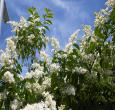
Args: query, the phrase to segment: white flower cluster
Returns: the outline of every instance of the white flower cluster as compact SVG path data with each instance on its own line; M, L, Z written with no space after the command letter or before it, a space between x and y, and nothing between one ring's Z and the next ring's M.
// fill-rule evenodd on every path
M91 26L89 25L83 25L83 30L86 36L91 36L92 32Z
M83 25L83 29L84 35L83 34L82 39L80 43L80 53L86 53L84 51L88 46L89 48L89 43L87 43L87 40L89 42L89 38L91 40L92 38L92 42L94 40L95 42L94 36L94 32L92 30L90 25Z
M106 3L107 7L104 9L103 9L97 13L96 11L95 16L95 21L94 22L96 27L99 26L103 25L108 19L109 16L112 10L112 9L108 7L114 7L115 5L115 0L108 0Z
M95 16L95 21L94 22L96 27L103 25L106 21L108 19L100 12L97 13L96 11Z
M0 56L0 64L3 65L7 64L11 64L12 62L11 55L10 57L9 51L5 50L7 51L2 51L1 49Z
M31 104L27 104L25 107L25 108L19 110L47 110L49 108L46 108L46 106L44 102L42 100L41 102L33 104L29 105Z
M53 101L53 95L49 94L49 92L44 92L43 95L45 98L45 104L48 106L46 107L50 109L48 110L57 110L56 107L56 103L54 99ZM47 109L46 108L46 110L47 110Z
M49 77L45 77L44 82L43 80L42 86L45 88L51 87L51 78Z
M76 39L80 30L79 29L73 33L69 39L69 42L65 47L64 51L68 53L71 53L73 48L73 44L75 43L75 39Z
M12 39L14 38L10 37L12 38L8 38L6 39L7 43L7 48L11 50L11 51L15 51L16 47L16 46L13 40Z
M45 96L45 101L42 101L38 103L33 104L29 105L31 104L27 104L25 108L19 110L57 110L56 107L56 103L53 99L53 96L47 92L48 93L43 93L44 98Z
M43 69L43 67L38 63L33 63L32 66L32 68L37 69L39 69L41 72Z
M57 64L53 63L51 64L50 65L50 72L52 73L60 70L60 66Z
M72 52L73 48L73 43L71 42L69 42L65 47L64 51L70 53Z
M29 92L32 92L42 94L47 88L51 87L51 78L47 77L45 77L42 83L43 84L39 84L37 81L34 83L26 82L25 87Z
M41 35L45 29L42 25L41 27L38 28L40 32Z
M81 29L77 29L71 36L70 35L69 42L73 42L71 43L75 42L75 40L77 37L80 30Z
M112 7L115 6L115 0L108 0L106 3L106 4L108 7Z
M65 105L62 105L58 107L58 110L64 110L65 109Z
M22 16L21 15L19 24L20 28L27 27L29 26L29 24L27 20Z
M32 43L33 39L35 38L34 34L32 34L28 36L28 42Z
M48 44L50 39L49 38L47 35L46 37L44 37L42 38L45 44Z
M83 56L84 60L88 61L86 62L90 61L94 61L95 57L94 54L86 54L84 55Z
M45 88L43 86L36 82L37 83L32 83L26 82L25 87L29 92L40 93L40 95L43 91L44 93Z
M64 93L68 94L66 95L71 95L75 96L75 87L72 85L68 85L63 92Z
M100 40L99 37L96 36L93 30L92 34L91 41L95 43Z
M40 17L36 17L36 16L30 15L30 17L34 19L31 21L33 22L29 21L29 24L34 25L36 25L34 24L38 21L40 21Z
M10 83L10 84L15 82L14 75L10 72L8 71L4 73L3 80L6 82Z
M12 110L16 110L23 104L20 102L16 99L15 99L12 101L11 102L10 106Z
M84 74L88 71L84 68L82 67L77 67L73 70L79 73L80 74Z
M12 29L13 27L12 31L14 32L18 31L22 28L30 26L29 25L29 23L22 15L19 22L11 21L8 22L10 25L11 23Z
M25 79L29 79L33 78L38 79L42 77L44 73L44 72L38 69L34 70L36 71L27 72L25 78Z
M26 82L25 87L28 91L41 94L42 93L48 88L51 87L51 79L52 78L48 77L45 76L46 72L45 74L44 70L42 66L39 66L41 65L37 63L33 63L32 66L33 69L35 69L30 72L26 73L26 77L25 75L24 79L33 79L31 78L35 79L35 82L34 83ZM42 83L39 84L39 79L41 79L42 77Z
M48 60L48 56L45 51L40 51L40 55L41 59L44 59L42 60L46 61Z
M3 52L3 50L0 50L0 65L2 65L2 66L6 64L8 64L12 66L11 64L13 64L13 59L16 59L17 58L16 47L16 46L13 40L13 37L8 38L6 39L7 43L7 47L6 48Z
M41 65L37 63L33 63L32 66L33 69L36 69L33 71L27 72L25 76L25 79L29 79L33 78L38 79L42 77L44 74L45 76L44 70L43 72L43 68L44 67L40 66Z
M60 47L59 41L54 37L50 38L50 40L51 44L54 49L54 50L58 50Z

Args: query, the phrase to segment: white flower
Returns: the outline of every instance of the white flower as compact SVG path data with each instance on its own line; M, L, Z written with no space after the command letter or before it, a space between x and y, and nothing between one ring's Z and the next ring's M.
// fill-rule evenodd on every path
M37 79L41 78L44 74L44 72L39 70L39 69L34 70L36 71L31 71L30 73L26 73L26 74L25 78L29 79L33 78Z
M46 45L48 43L50 39L48 38L50 37L43 37L43 39Z
M45 51L40 51L40 54L41 58L45 60L46 62L48 58L48 56Z
M31 104L27 104L25 108L21 109L22 110L57 110L56 107L56 102L51 98L53 98L51 94L47 93L43 93L44 97L45 97L45 101L44 102L42 101L38 103L33 104L29 105Z
M19 23L14 21L10 21L7 23L11 24L12 28L13 28L12 31L13 32L19 31L20 27L19 28Z
M79 29L74 33L73 33L69 39L69 42L65 47L64 51L68 53L69 54L73 52L73 45L75 42L76 37L77 37L80 30Z
M22 81L24 78L21 74L17 74L18 78Z
M91 26L89 25L84 25L83 28L83 30L86 36L91 36L91 31L92 33Z
M21 15L19 24L20 28L27 27L29 26L29 22L22 16Z
M52 46L55 50L58 50L60 47L59 42L56 38L52 37L51 39L50 37L50 41Z
M110 9L107 7L104 9L100 10L100 11L95 13L95 21L94 22L96 27L99 26L103 25L109 18L110 12L111 14L112 9Z
M67 54L63 54L62 56L63 58L67 58Z
M44 32L45 28L43 27L39 27L40 33L41 34Z
M31 89L36 93L42 93L43 92L45 88L38 83L37 82L32 84L31 85Z
M33 92L32 91L35 93L40 93L40 94L44 92L45 88L45 87L36 82L34 83L26 82L25 87L29 92Z
M7 41L7 48L3 51L4 50L0 50L0 64L2 65L9 64L11 68L12 66L13 62L14 64L14 59L13 61L14 57L16 59L17 58L17 54L15 50L16 47L12 39L10 38L8 38Z
M69 42L74 42L74 41L78 35L78 34L80 30L79 29L77 30L73 33L69 39Z
M84 55L83 56L84 60L88 61L86 62L90 61L92 61L90 62L94 61L95 57L93 54L86 54Z
M96 43L99 38L94 34L94 31L93 31L91 39L91 41Z
M8 64L12 63L11 62L11 60L9 54L5 53L7 52L2 52L0 56L0 63L3 65L7 63Z
M38 63L33 63L32 66L32 68L37 69L41 71L43 71L43 67Z
M39 66L41 65L37 63L33 63L32 66L32 67L34 70L35 71L28 72L26 73L25 78L26 80L26 78L29 79L33 78L38 79L42 77L42 76L46 74L45 72L44 74L44 70L42 66Z
M68 53L71 53L73 49L73 43L71 42L69 42L65 47L64 51Z
M44 88L51 87L51 78L49 77L45 77L44 81L43 81L42 85L46 87Z
M28 42L32 43L32 41L35 37L34 34L32 34L28 36Z
M53 97L50 93L49 95L49 92L44 92L43 95L45 98L45 103L50 109L48 110L56 110L56 103L53 99Z
M60 68L59 65L58 65L54 63L52 64L50 64L50 69L51 73L58 71L59 71Z
M97 13L96 11L95 16L95 21L94 22L96 27L99 26L103 25L107 19L107 18L100 12Z
M80 68L76 67L75 70L76 71L80 74L85 74L87 71L85 68L79 67Z
M32 92L31 87L32 89L31 83L27 82L25 83L25 87L28 91Z
M65 109L65 105L62 105L58 107L58 110L64 110Z
M19 101L16 99L11 102L11 106L10 104L12 110L17 110L17 109L19 105Z
M12 38L8 38L6 39L8 48L12 50L13 51L14 51L16 47L14 41L13 42Z
M75 93L75 87L71 85L68 85L64 92L65 93L69 95L73 95L74 97Z
M108 16L109 16L112 10L110 10L107 6L105 9L101 9L100 11L103 15Z
M115 4L115 0L108 0L105 4L110 7L113 7Z
M45 100L49 101L47 102L52 102L53 96L48 92L43 92L42 94L46 99Z
M44 102L39 102L41 103L30 104L32 105L28 104L25 106L25 108L19 110L45 110L44 106L45 108L45 106Z
M29 16L34 19L31 21L33 22L29 21L29 23L33 25L38 21L40 21L40 17L35 18L35 16L31 15Z
M14 75L8 71L6 73L5 71L3 78L6 82L10 83L14 83L15 82L14 77Z
M11 23L12 29L13 27L12 31L14 32L18 31L17 32L22 28L27 27L29 26L29 22L22 16L21 15L20 20L19 22L11 21L8 22L10 25Z
M41 102L33 104L29 105L31 104L27 104L25 108L21 109L22 110L56 110L56 108L54 109L52 109L45 104L45 102L41 101Z
M73 58L76 59L76 55L73 55Z

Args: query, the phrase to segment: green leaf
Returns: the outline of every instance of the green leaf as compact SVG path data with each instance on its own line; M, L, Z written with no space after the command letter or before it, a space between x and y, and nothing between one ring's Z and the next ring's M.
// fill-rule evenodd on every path
M80 49L78 44L74 43L73 46L78 49Z
M111 13L110 17L112 20L114 24L115 22L115 9L114 7Z
M28 12L33 15L36 10L36 8L32 7L28 9Z
M95 36L96 34L99 38L104 39L104 35L101 33L101 29L97 27L96 27L94 31L95 32Z
M48 26L44 26L44 28L47 28L45 29L50 30Z
M47 14L51 12L52 11L47 8L44 8L44 10Z
M47 20L43 23L48 24L52 24L51 20Z
M47 18L53 18L53 14L51 13L47 15Z
M88 50L90 52L94 52L94 51L96 48L96 46L94 42L91 42L89 47Z
M36 23L38 27L39 26L42 26L42 23L40 21Z

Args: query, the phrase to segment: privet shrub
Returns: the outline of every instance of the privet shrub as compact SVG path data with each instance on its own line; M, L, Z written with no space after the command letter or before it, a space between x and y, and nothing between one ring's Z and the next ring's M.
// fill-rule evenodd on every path
M83 32L84 34L80 41L76 39L80 30L78 30L70 36L67 44L64 49L60 49L59 43L57 39L53 37L46 37L46 31L49 30L49 25L52 24L51 18L54 17L52 13L49 9L45 8L45 14L40 17L35 8L29 8L30 17L27 19L21 17L19 22L12 21L8 22L12 25L12 30L15 34L15 36L6 39L7 45L5 50L0 50L0 110L115 110L115 54L115 0L108 0L106 3L106 8L101 10L95 14L95 19L94 23L95 28L92 30L91 26L87 25L83 25ZM45 49L48 44L50 43L52 47L52 57L46 54ZM24 77L22 74L22 69L25 64L28 68L28 71Z

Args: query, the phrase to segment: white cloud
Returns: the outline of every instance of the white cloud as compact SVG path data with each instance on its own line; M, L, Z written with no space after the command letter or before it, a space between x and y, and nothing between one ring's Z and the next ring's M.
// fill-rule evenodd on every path
M74 20L78 18L79 18L84 21L85 20L89 19L89 15L88 12L86 12L83 8L82 10L83 5L83 1L76 1L76 2L72 0L51 0L51 1L54 5L59 7L60 8L64 9L65 13L65 15L66 15L68 19L74 19Z
M51 0L51 2L52 2L57 6L64 9L68 10L68 6L65 1L59 0Z

